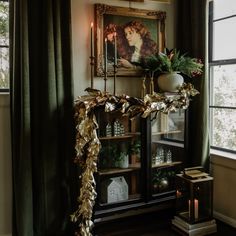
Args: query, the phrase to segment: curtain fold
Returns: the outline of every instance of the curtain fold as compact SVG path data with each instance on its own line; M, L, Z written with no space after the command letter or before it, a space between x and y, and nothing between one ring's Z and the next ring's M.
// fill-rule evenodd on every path
M70 1L64 0L57 1L17 0L11 0L10 5L10 78L12 145L13 179L13 236L20 236L73 235L74 230L69 218L76 200L77 189L75 189L76 171L74 163L73 165L74 147L73 100L72 65L71 58L71 42Z
M187 52L189 56L201 59L204 63L205 67L203 75L199 78L194 78L190 81L201 94L197 96L191 101L188 113L188 144L187 165L190 166L202 165L207 171L209 168L209 145L208 122L208 89L207 66L207 44L206 40L207 24L206 14L207 4L207 0L176 0L177 13L176 22L176 47L183 52Z

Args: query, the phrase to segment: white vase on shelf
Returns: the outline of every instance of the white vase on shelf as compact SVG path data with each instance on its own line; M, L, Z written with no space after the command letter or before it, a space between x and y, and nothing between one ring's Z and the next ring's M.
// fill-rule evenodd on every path
M128 154L124 153L120 153L120 161L118 167L121 168L128 168L129 166L129 158Z
M160 89L164 92L177 92L179 87L183 84L184 80L182 76L177 72L168 72L161 74L158 78L158 85Z

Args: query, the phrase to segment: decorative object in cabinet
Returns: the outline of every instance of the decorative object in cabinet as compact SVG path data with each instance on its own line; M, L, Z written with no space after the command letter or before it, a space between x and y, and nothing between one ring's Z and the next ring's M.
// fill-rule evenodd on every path
M104 203L111 203L128 200L128 185L124 177L123 176L119 176L119 177L110 178L102 182L101 186L101 190L102 194L101 193L102 199L100 200Z
M170 150L168 150L166 156L166 163L172 163L172 154Z
M76 132L76 153L75 162L79 164L82 170L80 194L78 198L78 208L71 216L72 222L79 222L79 230L81 235L91 235L91 231L93 227L92 215L96 216L96 211L94 214L93 209L97 195L96 189L100 189L98 185L107 177L124 177L128 185L133 182L137 181L136 170L141 172L142 177L150 174L149 163L151 169L176 166L179 163L174 161L173 159L171 163L163 163L159 165L152 165L147 144L150 140L146 140L144 144L141 141L142 150L141 163L130 163L129 168L114 170L100 170L100 173L97 172L97 165L99 153L101 149L101 142L125 140L136 136L132 133L132 128L136 124L130 124L130 135L125 128L125 135L108 137L106 135L106 128L107 122L104 123L104 127L99 127L95 114L97 109L103 108L105 112L111 114L118 110L122 115L122 117L126 116L131 120L135 117L139 116L145 119L154 113L168 113L176 110L180 108L185 109L189 106L189 98L199 93L191 84L183 84L176 96L172 97L166 97L165 95L156 93L152 94L148 94L142 99L126 96L128 95L116 96L94 89L87 89L89 96L84 96L77 98L75 106ZM105 205L102 212L107 212L111 209L111 214L118 210L133 209L140 207L150 206L151 203L147 203L150 199L145 191L149 190L149 184L134 183L129 186L137 186L137 189L128 187L129 195L138 198L132 193L140 192L141 196L136 200L128 199L132 202L127 201L123 204L117 204L117 208L112 209ZM96 182L94 178L94 173L97 173L101 182ZM98 129L99 136L96 134ZM144 133L140 136L144 136L145 132ZM144 165L145 169L141 167Z
M112 125L109 123L107 123L106 128L106 137L108 137L112 136Z
M130 151L131 157L131 164L133 164L140 163L141 153L141 145L140 140L135 140L131 145Z
M174 183L175 171L171 170L162 169L158 170L157 169L154 171L153 172L152 180L153 184L153 191L154 195L156 193L168 192L166 191L171 190L174 188Z
M102 146L100 153L99 163L99 167L102 171L102 169L113 168L128 168L129 157L128 156L127 152L124 147L123 150L118 147L118 145L112 144L108 145L106 145Z

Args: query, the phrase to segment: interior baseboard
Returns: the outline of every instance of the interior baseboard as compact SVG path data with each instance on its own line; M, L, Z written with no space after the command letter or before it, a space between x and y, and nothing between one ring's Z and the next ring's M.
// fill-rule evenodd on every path
M236 219L234 219L230 217L224 215L216 211L213 211L213 214L214 218L215 218L235 228L236 228Z

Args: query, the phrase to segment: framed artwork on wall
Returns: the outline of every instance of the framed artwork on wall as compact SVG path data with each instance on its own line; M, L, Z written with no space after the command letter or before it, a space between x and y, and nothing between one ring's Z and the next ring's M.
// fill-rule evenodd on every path
M158 52L162 52L165 47L165 23L166 13L162 11L154 11L105 5L106 4L95 4L95 62L95 74L98 76L103 76L104 72L104 68L106 69L108 76L113 74L115 64L117 68L117 76L138 76L142 75L142 70L141 65L143 60L147 57Z

